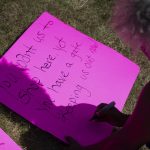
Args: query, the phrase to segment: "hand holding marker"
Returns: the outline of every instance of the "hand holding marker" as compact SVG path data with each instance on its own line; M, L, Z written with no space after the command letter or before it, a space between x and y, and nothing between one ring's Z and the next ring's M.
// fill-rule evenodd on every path
M112 102L105 106L101 109L100 110L96 110L95 114L94 115L90 120L90 121L97 120L102 112L104 115L106 113L112 108L115 106L115 102L113 100Z

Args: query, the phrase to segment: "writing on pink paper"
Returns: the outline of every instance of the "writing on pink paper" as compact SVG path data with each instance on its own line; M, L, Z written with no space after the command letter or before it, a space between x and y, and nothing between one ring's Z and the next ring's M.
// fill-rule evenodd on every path
M71 136L77 140L82 145L86 145L93 144L103 139L111 133L112 129L110 125L102 123L101 124L92 122L89 121L98 104L103 103L108 103L112 101L116 101L116 107L121 110L122 109L139 72L139 67L135 64L111 48L99 42L98 42L64 23L47 12L44 12L23 34L4 55L1 59L0 68L2 71L0 81L1 103L2 103L32 123L44 130L52 134L63 141L65 136Z

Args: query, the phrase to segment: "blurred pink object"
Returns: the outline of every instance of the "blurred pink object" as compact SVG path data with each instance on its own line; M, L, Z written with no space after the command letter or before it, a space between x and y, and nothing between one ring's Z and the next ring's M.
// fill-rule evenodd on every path
M113 13L111 22L113 22L111 24L113 28L117 33L118 35L125 43L126 44L131 47L131 49L135 52L140 49L144 52L146 56L150 59L150 35L150 1L148 0L117 0L115 4L113 9Z

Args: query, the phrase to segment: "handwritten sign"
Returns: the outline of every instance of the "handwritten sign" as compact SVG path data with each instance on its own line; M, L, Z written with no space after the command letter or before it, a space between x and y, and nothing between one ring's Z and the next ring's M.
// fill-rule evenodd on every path
M126 100L139 72L139 67L135 64L114 50L106 46L83 34L46 12L44 12L23 34L4 55L1 59L0 68L1 72L0 79L0 88L1 96L0 101L5 105L31 122L42 129L52 134L63 141L65 136L71 136L77 140L80 144L85 145L93 144L101 140L110 134L113 128L109 125L104 123L95 123L89 121L95 110L97 105L101 103L108 103L115 100L118 109L122 109Z
M11 150L9 149L16 150L21 150L21 148L7 135L1 128L0 131L0 150Z

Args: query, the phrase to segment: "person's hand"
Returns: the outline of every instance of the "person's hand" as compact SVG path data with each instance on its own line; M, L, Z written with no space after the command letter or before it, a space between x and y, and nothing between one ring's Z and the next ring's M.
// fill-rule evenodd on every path
M111 109L106 112L101 111L103 107L104 107L109 104L101 103L102 104L98 105L94 115L98 116L93 120L100 122L106 122L114 126L118 126L119 127L123 126L126 121L128 117L128 115L126 115L119 111L116 107L112 107Z

